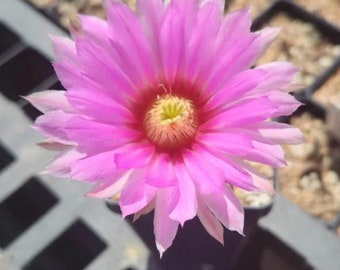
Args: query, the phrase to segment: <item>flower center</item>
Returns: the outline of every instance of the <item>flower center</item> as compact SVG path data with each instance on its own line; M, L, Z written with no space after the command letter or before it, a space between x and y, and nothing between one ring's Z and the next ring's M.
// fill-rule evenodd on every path
M152 104L150 108L147 112L144 119L144 128L147 136L150 141L162 150L177 150L180 148L187 146L192 142L197 130L198 122L196 110L194 104L191 100L171 95L164 95L157 98Z

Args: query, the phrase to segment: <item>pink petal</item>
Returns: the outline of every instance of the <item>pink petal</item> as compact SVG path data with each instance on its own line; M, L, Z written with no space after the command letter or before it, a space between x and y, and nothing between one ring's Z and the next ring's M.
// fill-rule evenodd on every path
M119 147L123 144L128 143L134 141L142 136L141 132L131 129L127 127L120 127L116 125L110 125L102 123L88 119L78 116L71 118L64 127L64 130L68 138L73 141L78 143L81 147L88 152L97 153L101 151L106 151L110 148L112 150Z
M89 40L95 40L98 45L99 43L101 47L104 47L109 50L110 48L108 36L109 36L108 31L108 26L106 21L99 18L95 16L87 15L79 15L81 26L82 29L81 34L87 38Z
M77 39L76 44L79 62L84 75L96 84L100 85L101 90L108 96L115 100L118 103L126 104L126 99L136 92L135 88L125 72L120 69L114 59L110 55L108 51L89 40L83 39Z
M260 123L255 123L250 125L249 128L256 129L257 129L260 134L266 138L276 143L281 144L296 144L303 143L305 140L304 136L300 130L290 125L281 123L271 122L258 122Z
M227 186L224 193L220 193L212 194L212 196L204 196L205 201L206 199L207 204L215 216L221 221L224 226L230 230L234 230L243 235L244 217L244 211L242 205L234 194Z
M251 19L249 9L246 9L241 11L233 13L227 16L223 22L221 29L216 39L216 53L214 56L214 62L206 72L210 74L208 84L208 89L218 89L226 83L230 77L250 67L254 59L249 59L249 51L258 34L250 33Z
M254 64L257 60L269 47L274 41L277 37L281 29L277 27L267 27L255 33L258 34L258 35L257 39L251 44L250 48L248 48L247 55L251 61L251 64Z
M72 105L78 111L90 117L102 122L114 124L125 122L133 123L136 121L134 115L125 107L120 103L118 103L111 98L105 94L101 92L101 90L96 87L92 87L90 83L86 88L82 87L73 87L72 90L67 92L67 97L69 101Z
M69 141L69 139L63 129L63 128L66 124L74 115L60 110L56 110L58 111L52 111L48 112L43 115L42 115L37 118L33 128L37 130L42 134L47 137L49 137L52 139L57 139L67 141Z
M255 175L256 179L254 180L254 172L249 165L237 161L237 160L220 153L214 152L210 149L200 149L200 155L202 159L207 161L207 166L212 166L218 170L222 170L227 183L249 191L260 191L271 192L272 188L268 180L264 180L269 183L268 184L259 182L263 179L258 179L259 175Z
M239 155L243 156L247 154L253 147L251 139L247 136L239 133L230 132L226 131L227 132L221 132L201 133L197 136L197 140L203 144L209 147L210 146L216 149L232 155Z
M199 192L206 194L210 194L218 191L222 189L224 185L224 176L222 171L213 166L207 166L206 161L201 158L199 152L195 151L191 151L187 150L182 153L183 158L185 166L191 178L195 182L195 186L199 189Z
M56 58L57 61L61 63L65 63L65 62L76 66L78 62L74 41L69 39L69 38L57 36L52 36L51 34L50 38L51 38L54 51Z
M286 166L287 164L285 160L284 152L281 146L277 145L273 145L255 141L253 141L253 145L255 149L253 152L247 154L246 158L245 159L269 165L276 168Z
M159 36L165 9L162 1L158 0L139 0L136 4L136 13L140 20L142 27L152 49L155 55L155 66L159 71L161 68L161 56L159 42Z
M276 104L277 108L278 108L276 113L271 116L273 117L277 117L285 115L289 115L293 113L298 107L302 105L302 103L298 101L291 95L287 93L283 92L276 91L272 91L268 93L267 92L267 97L271 100L273 104Z
M55 151L62 151L68 149L68 148L76 146L77 145L73 142L57 139L47 139L37 144L39 145L39 146L48 150Z
M196 191L195 186L192 180L183 164L176 164L175 171L176 176L178 180L178 185L179 199L174 209L170 214L170 218L179 222L183 226L186 221L191 219L195 217L197 212L197 206Z
M274 90L279 91L283 91L288 92L286 90L291 83L298 70L295 66L289 63L285 62L275 62L266 64L257 67L255 70L259 70L263 71L266 75L262 80L261 84L255 89L252 94L263 94Z
M116 167L114 160L115 151L108 151L104 152L101 152L97 154L86 157L75 162L72 166L72 171L71 176L76 179L92 182L109 178L114 175L117 168Z
M249 183L250 188L244 188L239 185L235 185L245 190L252 191L257 191L269 193L273 193L275 192L272 181L271 181L263 174L259 172L253 167L239 159L233 159L233 163L235 167L239 166L243 168L245 170L251 175L251 179Z
M216 129L226 127L231 127L240 126L254 122L262 121L267 119L271 117L277 110L277 108L268 98L263 96L258 98L242 100L232 107L222 110L224 111L214 112L217 114L206 121L201 127L202 130L207 129Z
M160 189L157 194L154 218L154 230L156 241L156 245L161 257L166 249L170 247L176 235L178 228L178 222L173 220L174 219L169 218L169 215L172 210L173 206L173 192L174 192L172 188L165 189Z
M203 7L208 4L213 3L213 4L218 6L221 14L222 13L223 13L224 10L225 0L200 0L200 3L202 7Z
M61 62L55 62L53 65L57 75L64 88L68 90L72 89L72 87L77 86L81 86L86 87L87 84L88 86L88 79L80 73L79 67L75 63Z
M75 149L74 148L70 148L68 149L63 151L58 154L52 161L43 173L45 174L46 173L51 174L57 177L70 177L71 170L71 166L78 160L84 157L85 156L84 154L79 152Z
M138 212L148 205L155 197L156 193L156 188L144 184L143 176L141 172L135 171L129 178L123 190L122 191L121 196L119 202L122 212L123 218L131 214Z
M69 103L65 95L65 91L49 90L48 90L40 92L36 92L24 98L29 101L32 105L42 112L45 113L51 111L58 110L62 110L66 112L73 112L74 110L70 104Z
M174 171L174 167L172 163L172 161L169 155L164 153L160 153L156 155L155 155L153 159L150 163L150 164L146 170L145 175L145 182L150 185L160 188L164 187L173 186L177 184L177 179L175 178Z
M139 21L129 7L119 1L113 1L105 0L104 4L108 21L109 36L112 47L115 52L115 60L123 71L128 75L135 85L139 86L154 80L157 73L155 69L154 58L149 44L146 39Z
M176 76L183 68L183 67L179 65L183 62L180 61L184 58L184 51L185 36L184 21L179 12L171 5L170 5L165 14L164 18L163 23L160 30L160 49L161 57L163 65L164 73L168 82L173 82ZM173 42L174 37L176 37L176 42Z
M146 206L135 214L134 217L133 222L137 221L142 215L145 215L149 213L153 210L154 210L155 206L155 199L153 200Z
M224 239L223 234L224 230L221 224L218 220L212 213L210 209L208 207L204 199L199 196L198 194L198 204L197 215L202 224L206 230L209 234L223 245L224 245Z
M116 170L115 172L111 174L111 178L104 181L101 181L85 195L88 197L99 198L111 198L120 193L124 187L126 183L132 172L130 171L120 170Z
M197 11L197 15L193 23L193 28L188 39L187 44L187 49L185 59L185 71L184 75L191 79L192 81L199 80L205 80L209 78L203 77L204 71L210 68L214 59L211 55L213 49L215 44L215 38L220 28L222 21L222 14L219 9L219 8L215 3L211 1L207 3ZM197 57L198 54L201 57Z
M154 155L155 149L153 146L148 143L132 143L123 146L118 149L115 153L114 157L114 161L117 167L118 168L122 169L139 168L143 168L147 166Z
M266 79L267 73L261 69L250 69L239 73L232 77L229 81L225 83L223 87L216 91L209 100L209 102L206 107L207 110L212 110L219 107L223 106L227 106L248 92L254 89Z

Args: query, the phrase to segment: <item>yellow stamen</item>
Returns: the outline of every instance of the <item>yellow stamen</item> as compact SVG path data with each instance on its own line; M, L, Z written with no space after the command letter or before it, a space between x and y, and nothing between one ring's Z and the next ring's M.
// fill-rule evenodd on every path
M194 104L191 100L171 95L165 95L157 98L153 103L151 107L147 112L144 121L144 126L146 134L149 140L161 149L168 150L174 150L185 146L189 144L196 134L198 122L197 115Z

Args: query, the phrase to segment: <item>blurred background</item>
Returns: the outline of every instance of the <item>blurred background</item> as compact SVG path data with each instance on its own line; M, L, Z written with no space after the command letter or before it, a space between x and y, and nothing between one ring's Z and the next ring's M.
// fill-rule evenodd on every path
M82 197L91 187L85 184L40 174L55 154L41 149L35 144L43 139L30 126L40 113L19 96L47 89L63 89L50 63L54 59L48 34L68 36L69 19L78 13L91 14L104 18L101 0L0 0L0 232L0 270L25 269L96 270L107 269L114 270L175 269L161 263L150 251L144 238L116 213L108 208L103 201ZM226 13L250 6L253 19L253 31L268 26L277 26L282 28L280 35L267 52L261 57L256 65L276 61L290 61L300 69L295 81L298 90L293 93L304 105L292 117L279 119L299 127L305 135L306 142L302 145L285 147L289 167L279 171L277 179L278 191L274 198L260 197L256 194L242 194L245 206L260 211L261 218L251 233L234 269L270 270L275 269L340 269L340 261L337 257L340 253L340 73L340 0L305 0L285 1L263 0L226 0L225 7ZM227 269L222 265L206 262L184 269ZM135 9L135 0L125 0L126 4Z

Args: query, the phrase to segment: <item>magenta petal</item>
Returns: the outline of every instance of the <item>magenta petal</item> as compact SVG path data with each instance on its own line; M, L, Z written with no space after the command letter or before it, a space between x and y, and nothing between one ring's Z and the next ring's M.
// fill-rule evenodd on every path
M104 181L101 181L85 195L88 197L99 198L111 198L120 193L124 187L129 177L130 177L131 171L127 171L117 170L112 174L111 173L111 178Z
M101 151L105 151L108 149L112 150L122 146L122 144L129 143L136 140L142 136L141 132L131 129L127 128L120 128L114 125L102 123L88 119L79 116L75 116L69 121L65 125L64 130L68 138L73 141L82 146L82 149L87 151L87 153L97 153Z
M54 139L47 139L37 144L39 145L39 146L48 150L55 151L62 151L67 149L71 147L75 147L76 145L75 143L67 141L61 140L56 138Z
M247 70L239 73L234 76L219 89L213 89L216 91L209 100L206 110L212 110L219 107L223 106L227 106L238 98L250 91L256 88L267 77L267 73L260 69L250 69L252 70Z
M178 11L170 6L166 12L162 26L160 30L160 43L161 57L166 78L168 82L173 82L177 74L183 67L180 66L181 60L184 56L184 45L185 41L184 22L181 16L179 16ZM175 35L177 38L176 42L172 42Z
M74 41L64 37L54 36L50 36L52 43L55 55L56 55L56 60L59 62L66 62L74 64L72 65L77 65L78 61L76 54L75 44Z
M231 108L227 108L220 112L216 112L216 116L213 117L201 126L202 129L214 129L226 127L230 127L241 126L252 122L256 122L265 120L269 118L277 111L277 107L266 97L260 97L252 99L244 100L239 102ZM248 109L251 108L251 110Z
M195 182L195 186L199 189L199 192L206 194L211 194L221 190L225 184L224 183L225 178L222 170L213 166L209 166L205 160L201 159L200 155L201 153L197 151L185 151L182 153L185 166L191 178Z
M224 152L230 154L244 156L253 148L252 142L248 136L241 134L225 131L227 132L220 132L202 133L198 136L198 140L207 146L210 146L223 151Z
M191 219L195 217L197 212L197 206L196 191L194 183L183 164L177 164L175 170L176 176L178 180L178 185L179 199L174 209L170 214L170 218L179 222L183 226L186 221Z
M200 0L201 7L202 6L209 4L207 3L212 3L218 6L221 13L223 13L225 4L225 0Z
M283 62L272 62L274 63L265 64L257 67L255 70L259 70L265 73L266 75L261 82L258 87L254 89L254 93L259 94L264 94L273 90L278 91L283 91L287 92L286 88L287 89L291 83L298 70L295 66L289 63Z
M235 183L231 182L231 184L238 187L248 191L257 191L269 193L273 193L275 192L272 181L270 180L263 174L258 171L254 167L247 163L246 163L240 159L235 159L229 160L229 161L234 167L238 168L242 168L242 170L247 172L247 173L250 177L251 178L247 179L247 184L243 186L237 183ZM239 182L242 182L242 178L241 181Z
M150 165L146 170L145 175L145 182L150 185L160 188L164 187L173 186L177 184L177 180L174 174L174 170L173 166L172 161L169 155L164 153L160 153L160 154L155 155ZM162 176L160 178L160 172L162 172Z
M32 105L42 112L45 113L51 111L58 110L62 110L66 112L73 112L74 110L70 104L69 103L65 95L65 91L48 90L40 92L36 92L24 98L29 101Z
M200 155L202 159L206 160L209 165L216 168L223 168L223 172L227 183L245 190L252 191L259 191L272 192L272 186L270 182L262 177L252 170L250 166L243 163L239 162L235 159L228 158L227 156L222 154L206 150L200 150ZM262 180L267 182L262 183Z
M87 15L79 15L79 17L81 25L81 31L80 35L86 36L85 37L89 40L95 40L97 44L108 49L110 48L108 36L108 28L107 23L106 21L95 16Z
M257 129L261 135L270 140L276 143L281 144L297 144L302 143L305 141L304 136L299 129L295 128L290 125L281 123L271 122L261 122L259 123L255 123L249 126L250 127L248 128Z
M127 123L127 122L131 123L135 122L135 118L129 110L122 104L116 102L113 98L108 96L99 89L93 86L89 83L86 90L82 86L72 88L73 91L68 91L67 96L68 100L72 105L78 111L100 122L111 123L109 124Z
M156 241L156 245L161 257L166 249L170 247L174 239L178 229L179 222L169 218L169 214L173 207L173 189L166 188L168 189L160 189L157 194L156 201L154 217L154 230Z
M148 205L154 198L156 194L156 189L150 186L144 184L144 181L142 173L137 171L134 171L129 178L122 192L119 202L122 211L123 217L125 217L131 214L138 212Z
M69 141L69 139L63 129L66 124L74 115L70 113L67 113L61 110L56 110L58 111L52 111L45 113L45 114L38 117L33 127L45 136L50 138L63 140L65 141Z
M152 53L151 48L142 30L141 24L137 19L133 12L124 4L120 1L110 1L106 0L104 2L106 9L109 31L109 36L112 47L115 53L115 60L123 71L128 75L135 85L143 85L146 79L153 80L157 72L154 69L154 56Z
M227 186L224 193L220 193L212 194L212 196L204 196L204 200L205 199L209 207L215 216L221 221L224 226L230 230L234 230L243 235L244 217L244 211L242 205L234 194Z
M247 154L246 159L253 161L258 162L269 165L276 168L286 166L287 164L285 160L284 152L281 146L277 145L273 145L255 141L253 141L253 145L255 149L253 152Z
M156 199L152 200L149 204L139 211L134 215L133 222L134 222L139 219L142 215L145 215L149 213L153 210L154 210L155 206L155 200Z
M161 27L165 9L162 1L158 0L139 0L136 4L136 11L139 18L147 39L149 43L152 50L156 56L155 59L155 65L157 69L161 69L162 64L161 62L159 40L160 29Z
M132 83L126 74L119 68L117 64L107 51L96 44L83 39L79 39L76 43L78 56L81 68L85 76L95 83L101 86L101 90L108 96L120 103L126 103L127 96L134 95L136 91Z
M200 221L208 233L223 245L224 244L223 229L222 225L221 224L206 204L205 200L198 195L198 203L197 215Z
M117 150L114 156L114 162L119 169L142 168L146 167L149 163L153 156L156 149L148 143L132 143L123 146L118 149Z
M209 2L199 9L195 20L193 26L192 33L187 42L187 47L191 49L186 51L185 59L185 69L184 74L185 74L194 81L198 79L201 80L207 79L207 74L204 72L211 67L213 60L215 59L211 57L211 52L215 45L215 38L221 26L222 20L222 14L214 2ZM203 39L206 42L202 42ZM201 57L197 57L198 54Z
M48 173L53 175L57 177L70 177L71 173L71 166L78 160L84 157L84 154L79 152L75 149L72 146L71 148L64 150L57 155L49 165L43 173Z
M277 110L272 116L275 117L281 116L288 115L292 114L298 107L302 105L302 103L296 100L293 96L289 94L284 92L273 91L268 93L267 94L268 98L275 104L276 104L278 109Z
M72 171L71 176L75 179L92 182L112 177L110 176L115 173L116 168L114 160L114 156L115 152L113 151L108 151L106 152L102 152L98 154L92 156L88 156L75 162L72 166Z

